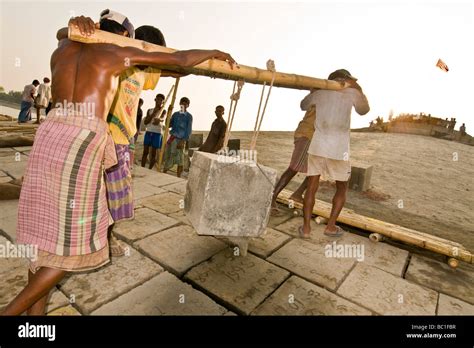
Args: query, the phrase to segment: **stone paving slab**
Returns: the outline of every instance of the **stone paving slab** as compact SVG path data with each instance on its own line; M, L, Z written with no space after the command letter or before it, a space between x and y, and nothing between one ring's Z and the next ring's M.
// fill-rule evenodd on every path
M9 249L15 248L15 244L10 242L9 240L2 236L0 236L0 279L2 274L2 273L10 271L14 269L18 268L23 270L28 268L28 259L21 257L12 257L11 250Z
M332 290L335 290L350 271L356 261L351 258L346 258L326 257L324 246L312 243L299 239L294 239L275 252L267 260L288 270L311 282Z
M168 272L163 272L145 283L94 311L91 315L222 315L226 313L227 309L219 305L203 293L195 289L190 285L183 282Z
M16 179L20 179L24 174L27 166L27 161L28 157L24 155L21 156L22 160L18 162L16 161L11 162L3 163L0 164L1 168L3 171L8 173L8 174Z
M23 146L19 147L15 147L13 148L14 150L19 152L30 151L32 150L32 146Z
M191 223L184 212L184 210L180 210L180 211L174 213L168 214L168 216L177 220L178 220L184 224L189 225L191 225Z
M0 219L0 229L7 234L12 241L16 241L17 218L18 212L18 200L5 200L0 202L0 211L2 212L2 216Z
M184 180L179 182L171 184L172 185L161 186L161 188L165 189L165 190L176 193L181 195L185 195L186 191L187 181Z
M105 303L109 302L124 293L143 283L164 270L164 269L132 248L129 248L130 252L130 256L125 256L118 258L112 258L112 262L96 271L92 272L86 272L73 275L69 278L61 283L60 288L70 299L73 294L75 299L75 306L78 307L83 314L88 314Z
M264 235L260 238L252 238L247 249L251 252L263 258L267 257L291 238L287 235L271 228L267 228Z
M164 214L169 214L177 212L183 210L184 206L184 200L183 196L177 194L172 192L168 192L159 194L144 198L138 201L138 203L144 206L157 211Z
M252 313L254 315L347 315L371 315L371 312L339 296L296 276L292 276Z
M212 294L230 307L233 311L247 315L255 309L264 299L284 282L290 273L270 263L250 254L245 257L239 256L234 256L232 249L227 249L222 251L207 261L195 267L185 274L185 278L189 280L207 292Z
M61 307L51 311L46 314L49 316L81 316L81 313L75 308L71 305L66 305L68 306Z
M118 221L113 229L114 233L130 243L136 240L141 239L170 227L179 223L179 221L148 208L141 208L134 211L135 215L134 220Z
M7 175L4 171L0 170L0 177L8 177L8 173Z
M374 267L363 264L357 264L354 269L339 288L337 293L351 301L382 315L435 315L438 293L434 291L415 284Z
M133 197L134 201L157 194L164 193L167 191L165 190L145 182L141 181L134 181L132 185L133 195Z
M70 302L68 298L59 290L55 288L55 290L50 293L46 307L46 313L49 313L59 308L64 307L70 305Z
M268 223L268 225L269 227L274 228L279 225L295 217L295 214L290 211L284 211L284 213L280 216L272 216L271 214Z
M329 245L332 249L337 251L338 244L347 249L350 245L359 246L363 246L363 256L362 262L401 277L408 258L409 252L395 247L385 243L375 243L364 237L347 231L342 237L336 239L331 237L325 236L323 232L326 227L324 224L318 225L312 219L311 224L311 238L306 241L325 247ZM298 227L303 224L303 218L297 217L277 226L276 229L284 232L294 237L298 237Z
M134 181L139 181L151 184L158 187L180 182L185 180L172 175L157 172L157 171L148 169L135 165L133 171Z
M7 183L11 181L12 180L14 180L11 177L7 176L0 176L0 183Z
M28 267L15 267L1 273L0 277L1 281L0 292L0 312L21 292L28 282Z
M0 148L0 157L10 156L14 156L14 155L17 151L12 148Z
M467 315L474 316L474 306L468 303L452 297L444 294L440 293L438 304L437 315Z
M463 268L461 264L457 269L450 268L449 265L424 257L414 255L411 260L406 273L406 279L410 280L424 286L460 299L474 305L474 271Z
M199 236L191 226L185 225L179 225L148 237L136 243L135 246L146 255L164 266L175 274L179 275L183 274L192 267L208 259L215 254L227 247L226 244L210 236Z

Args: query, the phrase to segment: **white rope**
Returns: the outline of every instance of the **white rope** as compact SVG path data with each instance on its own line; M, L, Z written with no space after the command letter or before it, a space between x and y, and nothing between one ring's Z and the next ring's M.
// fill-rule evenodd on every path
M230 96L231 102L229 110L229 113L227 126L226 135L225 135L223 148L226 149L228 145L228 140L229 142L232 127L235 114L238 102L240 98L241 91L244 85L244 81L240 79L240 81L234 83L234 86L232 95ZM235 89L237 85L237 92Z
M275 64L273 60L268 60L266 65L268 70L273 72L272 80L268 92L261 116L260 114L261 106L266 85L264 82L261 96L255 124L251 142L250 145L250 151L255 150L257 140L259 133L261 127L268 102L275 78L276 72Z

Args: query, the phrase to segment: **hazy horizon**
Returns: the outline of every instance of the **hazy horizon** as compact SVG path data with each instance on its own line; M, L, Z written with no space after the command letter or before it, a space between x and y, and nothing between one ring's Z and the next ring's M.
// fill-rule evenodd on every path
M20 2L2 1L0 5L1 36L0 53L1 58L0 85L7 90L20 90L34 79L50 76L49 59L57 44L55 37L58 29L65 26L70 16L85 15L97 21L100 10L110 8L126 14L135 26L150 24L160 28L164 33L168 46L179 49L219 49L231 53L238 63L263 68L268 58L275 61L277 71L324 78L334 69L345 68L358 78L371 106L370 114L360 117L353 111L352 128L365 127L378 116L386 118L392 109L394 114L423 112L434 117L457 117L456 130L464 121L470 134L474 127L471 108L471 82L474 75L471 65L474 57L471 46L473 41L473 3L468 1L433 3L426 1L377 2L373 1L358 2L345 0L334 3L328 1L306 2L187 2L164 1L154 2L132 2L56 1ZM191 100L190 112L194 115L194 129L209 129L214 117L214 107L221 103L228 110L233 82L196 76L182 78L177 97L188 96ZM308 92L274 87L261 129L268 131L293 131L304 114L299 110L299 102ZM245 84L235 117L233 130L242 131L253 129L262 86ZM175 79L162 78L155 91L144 92L142 96L145 100L144 111L153 106L153 96L157 93L167 94ZM451 68L446 74L435 66L439 57Z

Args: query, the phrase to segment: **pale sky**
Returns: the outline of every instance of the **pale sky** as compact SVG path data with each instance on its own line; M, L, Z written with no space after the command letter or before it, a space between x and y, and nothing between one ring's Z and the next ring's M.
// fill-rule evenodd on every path
M470 134L474 131L473 88L474 5L472 1L335 1L292 2L286 1L244 2L164 1L142 2L118 1L34 1L0 1L0 55L1 59L0 84L7 90L21 90L34 79L50 76L49 59L57 44L55 37L57 29L65 26L71 15L87 15L97 21L101 10L109 8L126 14L136 27L147 24L156 26L164 33L168 46L178 49L218 49L229 52L241 64L265 68L268 58L275 61L277 71L326 78L334 69L345 68L358 78L371 106L370 114L360 117L353 111L352 128L368 126L370 120L380 115L386 118L392 108L396 115L401 112L425 112L437 116L457 118L456 130L464 121ZM189 111L194 115L194 130L208 130L213 120L215 105L222 104L228 110L233 82L193 76L181 79L178 98L186 96L192 101ZM307 91L273 88L261 130L294 130L304 114L299 109L300 100L306 95ZM233 130L253 130L262 86L245 84L235 117ZM144 111L153 106L153 97L158 92L166 95L174 80L162 78L155 91L143 93L145 102ZM439 57L450 67L447 74L435 66Z

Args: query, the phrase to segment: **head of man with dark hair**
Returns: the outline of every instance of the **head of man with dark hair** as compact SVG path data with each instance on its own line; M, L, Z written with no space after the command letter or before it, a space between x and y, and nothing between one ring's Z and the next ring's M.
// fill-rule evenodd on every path
M107 9L102 11L100 15L100 29L109 32L129 37L133 39L135 35L135 31L133 26L126 16L111 10Z
M183 106L184 108L183 112L184 111L186 111L186 110L189 106L190 105L190 101L189 98L185 97L182 97L180 100L180 106Z
M166 46L166 42L164 36L160 30L155 27L148 25L143 25L136 29L135 33L135 37L136 39L144 41L158 45L167 47Z
M40 82L39 81L35 79L36 80L33 80L32 84L36 87L40 85Z

